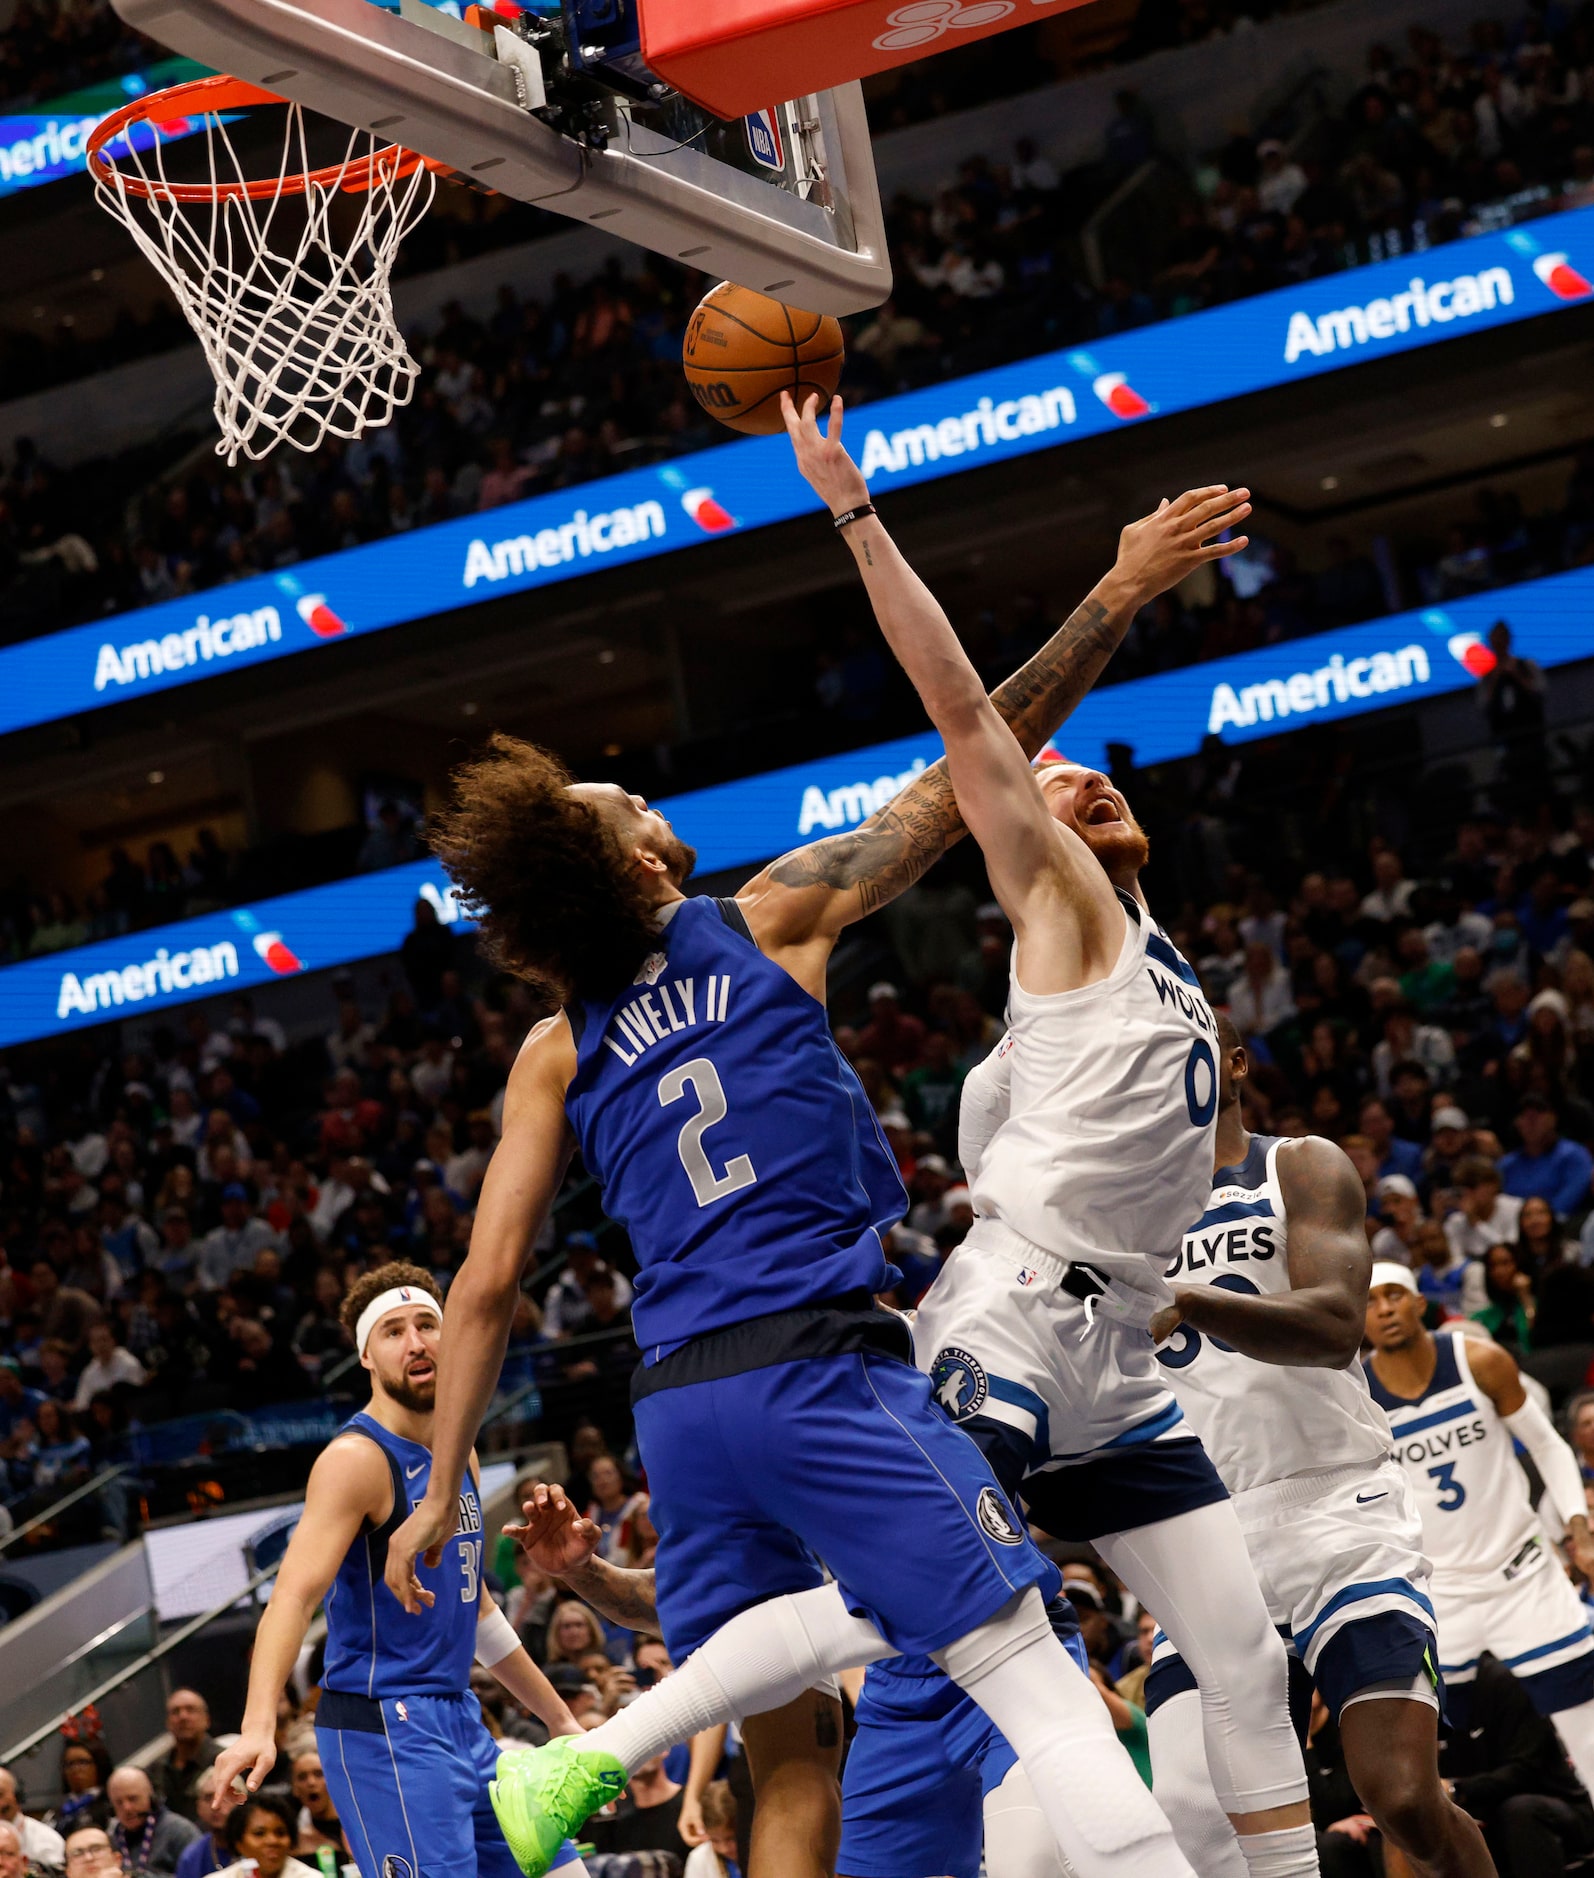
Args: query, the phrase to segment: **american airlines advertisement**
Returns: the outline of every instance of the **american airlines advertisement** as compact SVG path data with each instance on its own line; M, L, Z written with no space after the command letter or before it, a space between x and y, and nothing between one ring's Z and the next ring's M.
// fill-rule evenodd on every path
M635 470L298 564L294 568L0 649L0 734L288 656L322 652L342 640L789 520L814 510L813 494L797 475L785 437L740 439L660 466ZM1254 298L860 407L848 426L848 441L878 494L1509 323L1594 303L1594 207L1552 216L1507 233L1484 235Z
M1088 696L1058 736L1059 747L1078 761L1105 766L1109 741L1127 743L1140 766L1192 755L1209 734L1237 744L1462 691L1493 669L1488 633L1497 620L1510 624L1516 651L1547 668L1594 656L1594 567L1107 688ZM415 863L0 969L0 1048L395 951L412 924L417 899L429 899L442 923L466 931L471 924L435 862ZM926 733L696 791L656 804L698 850L700 874L754 867L787 849L857 826L915 780L942 753L938 737Z

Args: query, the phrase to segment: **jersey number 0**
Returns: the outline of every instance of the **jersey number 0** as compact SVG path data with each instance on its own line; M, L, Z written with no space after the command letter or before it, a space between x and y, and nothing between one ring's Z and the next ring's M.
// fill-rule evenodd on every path
M710 1059L700 1056L664 1074L657 1087L661 1106L668 1106L683 1098L689 1087L697 1098L698 1110L682 1126L677 1145L679 1158L693 1190L700 1209L756 1182L757 1177L752 1162L744 1152L727 1160L723 1174L715 1174L702 1141L707 1130L725 1118L729 1108L717 1069Z

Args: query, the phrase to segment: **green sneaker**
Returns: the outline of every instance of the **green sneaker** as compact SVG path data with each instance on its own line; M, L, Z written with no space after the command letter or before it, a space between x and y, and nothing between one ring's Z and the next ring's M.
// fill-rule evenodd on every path
M596 1811L622 1793L628 1778L623 1764L605 1751L588 1749L582 1736L560 1736L538 1749L504 1751L497 1762L497 1778L488 1785L492 1806L509 1847L526 1878L543 1878L564 1841Z

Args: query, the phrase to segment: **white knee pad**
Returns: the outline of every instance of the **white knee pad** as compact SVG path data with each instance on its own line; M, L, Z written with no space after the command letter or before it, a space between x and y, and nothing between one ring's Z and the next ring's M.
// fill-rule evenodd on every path
M1031 1587L964 1637L934 1654L934 1660L980 1704L1022 1761L1063 1851L1080 1869L1103 1875L1177 1871L1168 1823L1119 1742L1100 1694L1053 1635L1039 1591Z

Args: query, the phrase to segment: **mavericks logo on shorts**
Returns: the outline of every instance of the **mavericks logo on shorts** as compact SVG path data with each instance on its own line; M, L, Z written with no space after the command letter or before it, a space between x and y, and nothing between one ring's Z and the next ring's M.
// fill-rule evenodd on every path
M389 1855L383 1858L381 1872L383 1878L414 1878L413 1868L406 1858L396 1855Z
M989 1537L1004 1545L1019 1545L1024 1535L1013 1523L1006 1503L996 1488L987 1486L981 1490L976 1505L977 1518L982 1529Z
M947 1347L938 1353L931 1367L930 1378L934 1400L956 1420L975 1414L985 1403L988 1393L987 1376L980 1364L970 1353L955 1347Z

